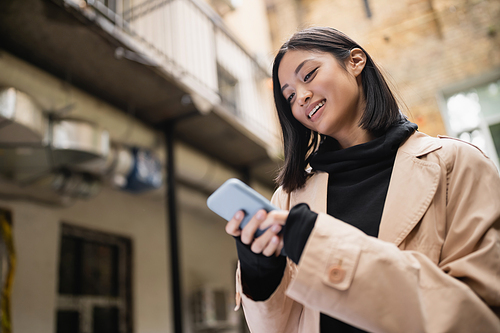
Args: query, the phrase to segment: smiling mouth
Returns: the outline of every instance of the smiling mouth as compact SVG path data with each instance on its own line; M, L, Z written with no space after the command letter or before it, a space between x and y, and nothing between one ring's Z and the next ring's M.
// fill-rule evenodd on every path
M313 110L308 114L308 118L311 119L311 118L325 103L325 101L321 101L321 102L317 104Z

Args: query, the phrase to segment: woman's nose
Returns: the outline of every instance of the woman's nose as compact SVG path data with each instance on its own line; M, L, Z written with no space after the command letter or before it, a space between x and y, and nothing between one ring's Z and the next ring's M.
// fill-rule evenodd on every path
M297 100L299 105L302 106L306 105L310 100L312 96L312 92L309 90L305 89L300 91L296 94L298 94L298 98Z

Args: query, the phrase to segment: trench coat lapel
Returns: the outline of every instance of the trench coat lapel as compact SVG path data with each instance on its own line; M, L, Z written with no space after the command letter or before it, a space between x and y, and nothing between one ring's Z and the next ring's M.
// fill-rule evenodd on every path
M328 173L324 172L315 172L307 181L307 185L302 188L291 193L290 202L290 208L299 203L307 203L312 211L319 213L327 213L327 201L328 179Z
M387 194L380 226L378 238L385 241L391 242L399 246L419 221L427 210L435 194L439 182L440 174L440 166L436 163L428 161L418 158L442 147L435 140L423 134L417 132L408 139L406 143L399 148L396 158ZM420 136L424 140L417 140Z

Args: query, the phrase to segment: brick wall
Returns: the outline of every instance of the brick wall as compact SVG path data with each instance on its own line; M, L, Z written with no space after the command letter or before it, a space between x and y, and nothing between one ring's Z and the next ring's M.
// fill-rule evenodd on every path
M283 21L290 17L290 13L279 16L279 3L287 3L283 8L285 12L289 12L291 7L300 12L290 22L297 20L295 27L314 26L331 26L344 32L361 44L382 68L395 89L396 94L404 101L403 110L411 119L419 125L421 131L433 135L447 133L439 111L437 95L443 88L487 73L500 67L500 0L368 0L372 16L368 19L364 0L267 0L275 3L273 16L269 19ZM286 24L272 24L273 36L289 36L294 32ZM273 40L275 50L283 40Z

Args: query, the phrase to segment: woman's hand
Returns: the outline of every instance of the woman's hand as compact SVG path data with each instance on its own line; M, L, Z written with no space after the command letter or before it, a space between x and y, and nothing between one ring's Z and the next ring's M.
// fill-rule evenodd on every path
M278 255L283 247L283 236L278 234L282 229L286 222L288 215L288 211L280 210L275 210L268 213L264 210L259 210L252 218L242 231L239 226L244 216L242 211L237 212L233 218L226 224L226 232L234 237L241 236L241 240L244 244L251 245L252 252L265 254L265 256ZM262 235L257 238L254 238L255 232L259 229L263 230L269 227Z

